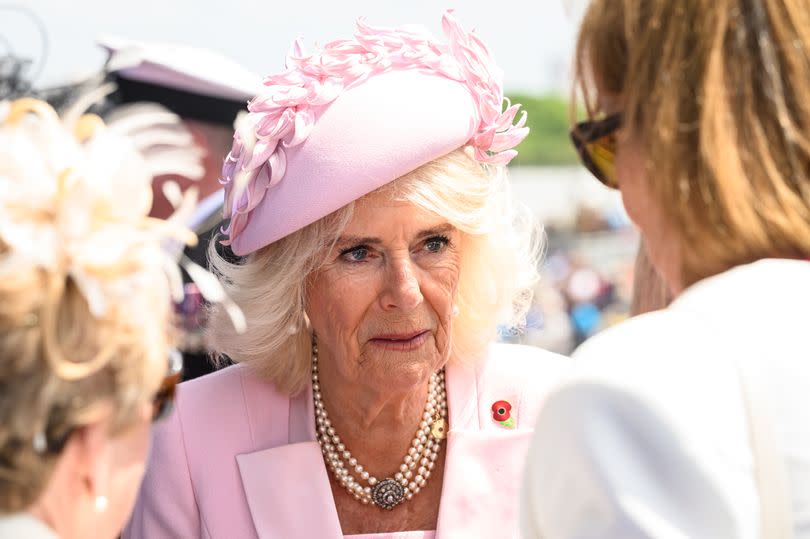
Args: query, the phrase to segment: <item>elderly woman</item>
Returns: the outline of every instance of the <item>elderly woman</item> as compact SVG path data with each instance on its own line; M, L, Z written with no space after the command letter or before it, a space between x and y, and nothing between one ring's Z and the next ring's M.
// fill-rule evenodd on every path
M519 106L502 109L501 77L485 46L447 14L442 22L447 41L439 42L419 28L377 29L360 22L354 39L333 42L310 56L297 43L288 56L286 72L266 78L267 92L250 102L251 113L238 125L234 147L223 168L229 223L227 243L240 259L234 263L213 251L213 264L247 319L247 334L235 335L214 311L211 336L218 349L239 364L180 387L177 415L158 432L142 492L125 537L303 538L386 537L517 537L517 492L528 438L538 400L563 371L564 361L541 350L492 344L498 319L519 320L529 301L528 290L535 280L537 247L530 223L519 215L509 198L504 167L527 130L513 121Z
M150 424L167 414L179 374L179 354L172 352L171 283L181 281L180 271L162 245L194 236L172 222L149 218L152 174L187 168L185 158L166 161L166 151L197 161L194 153L172 145L187 136L169 112L152 108L120 117L121 122L104 127L97 117L70 110L61 121L47 104L27 98L0 102L0 537L33 539L94 537L115 538L130 513L146 463Z
M576 352L576 378L547 399L543 407L530 454L524 493L525 537L562 538L781 538L810 538L810 364L807 360L807 320L810 291L810 30L810 3L806 0L729 0L714 2L673 2L669 0L593 0L583 23L578 44L579 73L593 118L573 131L585 162L602 182L620 188L626 210L641 230L650 259L675 297L667 308L635 318L595 337Z

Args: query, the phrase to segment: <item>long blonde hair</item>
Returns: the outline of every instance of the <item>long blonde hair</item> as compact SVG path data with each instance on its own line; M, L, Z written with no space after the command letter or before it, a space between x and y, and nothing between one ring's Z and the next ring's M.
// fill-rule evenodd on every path
M641 144L646 158L648 185L670 224L678 231L683 286L740 264L766 257L804 257L810 254L810 43L810 3L806 0L593 0L581 26L576 55L576 77L590 116L599 116L601 98L608 97L621 101L624 126Z

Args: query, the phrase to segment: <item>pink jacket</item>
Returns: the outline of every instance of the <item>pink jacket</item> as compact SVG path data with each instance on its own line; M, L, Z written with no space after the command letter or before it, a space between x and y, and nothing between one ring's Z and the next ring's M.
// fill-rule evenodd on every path
M285 396L238 365L181 385L176 408L170 419L155 429L152 453L136 507L123 539L204 538L228 539L313 538L339 539L343 537L320 448L315 437L311 388L294 397ZM524 459L540 400L567 369L568 359L534 348L512 345L492 345L487 359L473 366L451 365L446 371L450 427L436 538L507 538L518 537L518 500ZM491 405L498 400L510 401L517 428L508 430L492 419Z

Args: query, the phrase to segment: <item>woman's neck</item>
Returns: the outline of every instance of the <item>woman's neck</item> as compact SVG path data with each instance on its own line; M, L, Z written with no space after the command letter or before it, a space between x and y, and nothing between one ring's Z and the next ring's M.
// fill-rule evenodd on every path
M429 379L411 389L394 392L358 386L357 382L342 380L339 374L326 367L322 361L320 372L320 389L323 402L333 426L348 450L369 473L380 478L388 477L396 472L409 448L423 418L427 399Z
M83 509L80 502L82 496L78 496L74 489L67 489L61 488L60 481L51 481L42 495L32 506L28 508L28 513L52 531L56 537L69 537L78 536L74 533L79 527L77 521Z

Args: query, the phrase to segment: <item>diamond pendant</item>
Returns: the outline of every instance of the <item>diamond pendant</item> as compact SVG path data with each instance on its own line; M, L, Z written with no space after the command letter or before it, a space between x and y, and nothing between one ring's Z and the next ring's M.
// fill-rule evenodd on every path
M398 482L390 478L386 478L373 487L371 493L372 500L374 504L383 509L390 510L403 501L405 496L403 486Z

